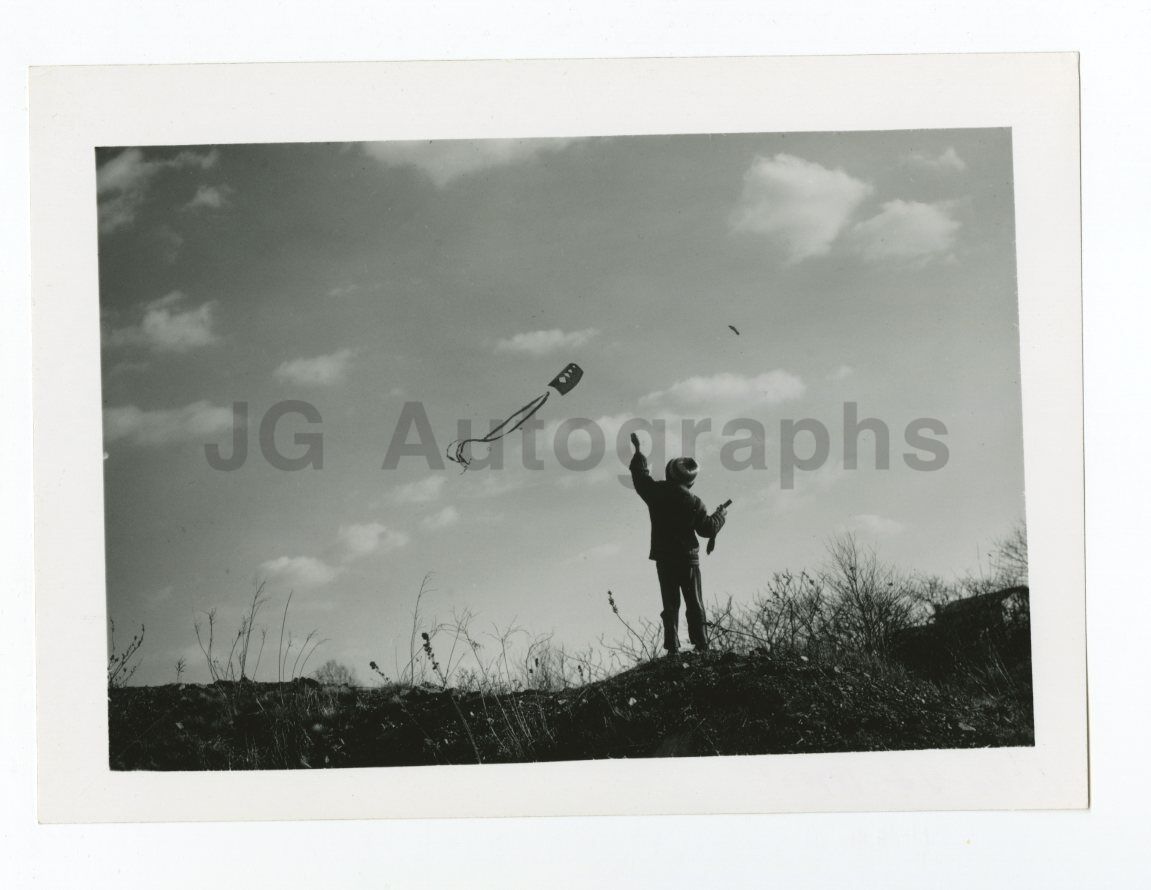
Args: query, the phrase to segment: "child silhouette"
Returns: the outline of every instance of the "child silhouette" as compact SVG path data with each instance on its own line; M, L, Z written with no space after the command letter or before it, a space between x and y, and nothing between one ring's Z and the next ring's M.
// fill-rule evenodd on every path
M649 558L655 561L663 605L661 616L664 630L664 647L669 655L678 652L678 623L681 594L684 603L690 640L696 651L706 651L708 645L699 560L699 536L713 540L725 523L725 507L721 506L709 516L702 501L690 491L698 475L699 465L692 457L681 457L670 460L666 466L664 482L652 480L647 459L641 452L638 437L633 433L631 439L635 452L629 467L636 492L647 505L651 522L651 543Z

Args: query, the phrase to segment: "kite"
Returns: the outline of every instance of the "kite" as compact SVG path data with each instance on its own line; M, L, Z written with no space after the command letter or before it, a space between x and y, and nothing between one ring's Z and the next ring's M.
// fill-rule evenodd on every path
M550 392L546 391L514 412L506 419L494 427L485 436L452 441L446 448L446 459L461 465L465 471L471 462L466 452L467 445L476 442L491 444L518 429L544 405L550 396ZM566 394L578 384L583 375L583 371L576 363L568 363L547 386L556 390L561 396Z
M740 335L740 331L734 326L729 324L728 326L730 330L734 332L737 336Z

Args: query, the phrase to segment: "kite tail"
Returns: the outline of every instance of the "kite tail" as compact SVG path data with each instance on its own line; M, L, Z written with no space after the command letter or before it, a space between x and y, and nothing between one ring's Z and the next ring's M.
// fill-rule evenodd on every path
M446 448L446 459L461 465L464 471L470 466L470 459L466 453L467 446L472 443L492 443L517 430L540 409L548 399L550 392L545 392L522 407L492 429L484 436L452 441Z

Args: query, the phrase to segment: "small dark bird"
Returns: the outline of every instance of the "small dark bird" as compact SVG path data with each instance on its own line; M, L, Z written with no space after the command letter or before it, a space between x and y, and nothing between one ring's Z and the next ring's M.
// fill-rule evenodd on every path
M734 326L729 324L728 326L730 330L734 332L737 336L740 335L740 331Z

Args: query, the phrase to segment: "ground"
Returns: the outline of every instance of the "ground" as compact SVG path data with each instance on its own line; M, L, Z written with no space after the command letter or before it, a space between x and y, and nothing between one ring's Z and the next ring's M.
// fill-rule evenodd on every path
M813 661L801 656L776 656L762 652L688 655L653 660L605 680L565 690L485 692L422 686L365 688L322 686L314 682L186 684L110 689L110 760L112 768L157 770L352 767L567 760L630 757L732 755L1015 746L1034 744L1029 664L1013 667L1014 680L999 689L927 679L887 660L858 658Z

